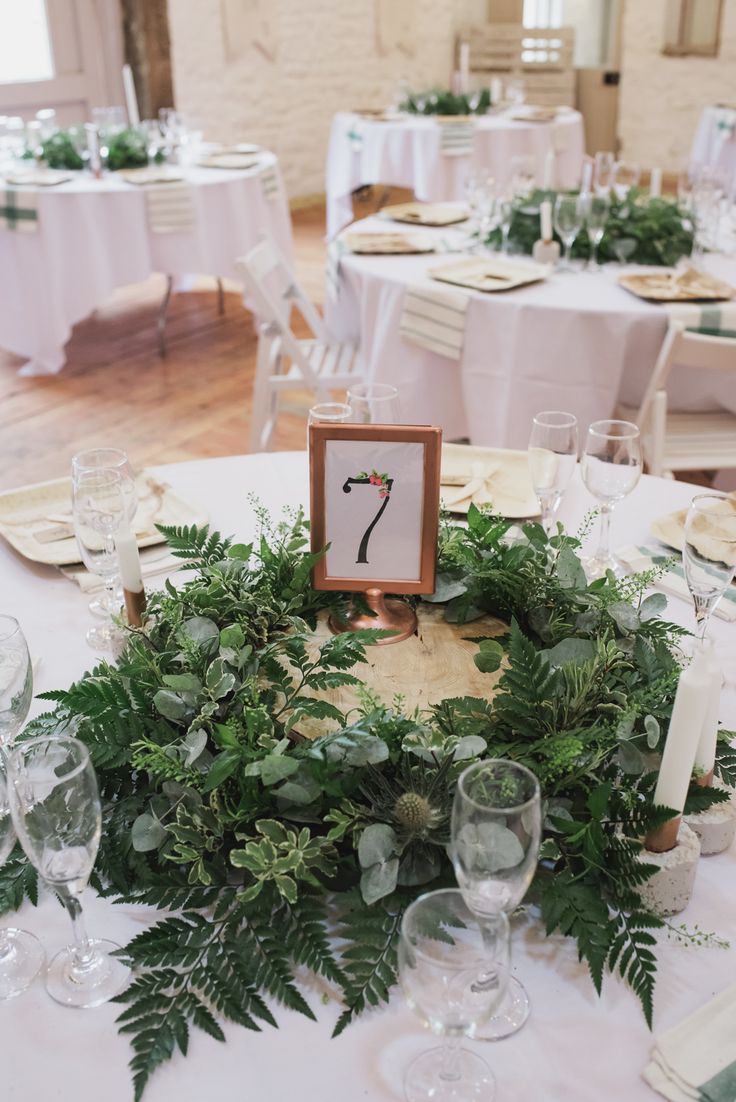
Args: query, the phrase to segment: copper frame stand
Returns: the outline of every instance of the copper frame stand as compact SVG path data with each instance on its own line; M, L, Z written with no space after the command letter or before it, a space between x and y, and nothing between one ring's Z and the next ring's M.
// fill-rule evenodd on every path
M417 630L417 618L413 609L406 602L396 599L388 598L380 588L371 588L365 591L365 601L373 615L366 614L352 606L344 618L332 613L327 624L334 634L348 631L371 630L381 629L393 631L393 635L377 640L376 645L385 645L400 642L410 637Z

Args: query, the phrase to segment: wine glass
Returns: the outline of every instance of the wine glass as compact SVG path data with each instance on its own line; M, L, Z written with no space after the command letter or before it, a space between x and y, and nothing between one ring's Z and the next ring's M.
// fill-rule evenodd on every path
M541 834L541 803L539 783L534 774L523 765L504 759L490 759L474 763L459 778L452 808L450 854L460 889L467 905L482 923L500 912L510 914L521 902L535 875ZM483 1039L498 1040L516 1033L527 1020L530 1010L529 998L523 985L514 977L510 977L507 992L497 1012L485 1024L477 1035Z
M0 928L0 1000L10 999L26 990L45 963L45 953L38 939L30 932L13 927ZM7 777L4 760L0 754L0 868L4 865L14 846L16 838L10 812Z
M104 468L117 470L120 474L123 493L126 501L126 522L132 527L138 504L138 490L134 472L126 452L117 448L94 448L82 451L73 456L71 465L73 486L75 481L82 472ZM114 597L111 604L106 591L91 599L88 606L93 615L105 618L115 613L120 607L123 601L123 591L117 572L114 581Z
M642 466L640 436L639 428L631 422L619 420L600 420L589 426L582 462L582 475L585 486L600 503L601 521L599 543L595 555L583 562L589 581L602 577L610 570L619 575L623 572L621 567L610 551L610 523L611 513L615 504L633 491L640 479Z
M120 947L111 941L88 938L84 924L80 899L92 871L101 836L101 808L96 776L86 746L79 740L64 734L47 734L29 739L17 745L8 756L8 790L11 813L19 840L29 860L50 887L54 889L68 911L74 931L74 944L61 950L49 963L46 976L47 991L57 1002L69 1007L90 1008L108 1001L124 989L130 974L129 969L110 954Z
M327 402L317 404L310 408L308 415L307 442L307 450L309 446L309 425L320 423L347 423L351 421L353 416L352 407L346 403Z
M514 205L512 199L507 196L499 196L496 202L496 211L497 223L501 229L501 255L508 256L509 237L514 211Z
M558 509L576 466L578 449L578 425L576 417L570 413L559 411L544 411L534 416L528 451L529 466L533 488L539 499L542 516L542 524L548 535L552 534L555 514Z
M512 191L515 198L526 198L534 191L536 178L536 167L534 157L527 155L519 155L511 158Z
M33 681L32 666L26 641L20 625L14 617L7 615L0 615L0 749L11 744L26 720L30 707L33 691Z
M588 267L593 271L601 271L601 265L598 258L598 251L606 226L610 209L610 199L605 195L594 194L588 197L585 209L585 223L587 232L592 245L592 253Z
M685 540L683 552L683 561L685 576L694 603L695 617L701 640L705 637L712 612L733 580L736 569L736 497L713 491L695 495L688 510L685 526Z
M355 384L347 391L347 403L352 409L352 422L366 424L399 424L400 408L398 388L389 384Z
M573 267L570 261L570 250L575 239L583 226L584 216L584 202L578 194L559 194L555 200L554 211L554 226L564 245L563 257L559 267L559 271L574 271Z
M73 517L75 534L83 562L89 571L100 576L105 584L108 606L111 610L115 608L115 590L118 577L118 563L115 546L115 537L125 526L127 516L126 505L120 472L109 467L81 472L73 483ZM90 629L86 636L88 644L98 650L111 650L117 636L112 619Z
M615 195L620 201L624 201L628 196L630 191L638 186L640 178L641 172L640 166L633 162L618 161L614 164L612 185Z
M615 159L613 152L605 151L599 151L595 155L593 184L596 195L608 197L612 188Z
M446 1038L443 1047L427 1051L414 1060L406 1072L404 1083L406 1099L411 1102L491 1102L495 1092L495 1079L486 1061L459 1045L464 1035L474 1036L502 999L508 978L509 962L509 931L507 917L500 911L481 923L468 907L461 892L456 889L443 889L422 895L409 906L402 919L398 955L400 981L408 1004L433 1032Z

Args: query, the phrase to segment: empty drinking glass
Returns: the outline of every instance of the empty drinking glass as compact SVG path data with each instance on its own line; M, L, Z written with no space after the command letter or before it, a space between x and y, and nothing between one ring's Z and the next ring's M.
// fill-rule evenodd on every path
M44 964L45 958L44 950L35 936L28 932L14 927L0 929L0 1000L6 1000L20 994L27 989ZM16 839L10 812L6 771L4 761L0 754L0 868L5 863L13 848Z
M588 197L585 208L585 225L592 247L592 252L588 267L593 271L600 271L601 267L598 257L598 251L606 226L610 209L610 202L607 196L595 194Z
M624 201L628 197L629 193L632 189L637 187L640 179L641 171L640 166L634 162L617 161L614 166L613 177L613 189L616 196L620 201Z
M9 746L23 726L29 712L33 691L32 666L26 641L20 625L14 617L7 615L0 615L0 749Z
M87 884L95 861L101 834L101 809L96 777L86 748L82 742L66 734L36 736L16 746L8 756L8 792L12 817L19 840L30 862L63 902L70 916L74 932L74 944L63 949L49 963L46 978L47 992L58 1002L66 1006L88 1008L107 1002L122 990L129 978L129 969L110 954L120 947L113 942L89 938L84 927L80 897Z
M404 1084L407 1102L491 1102L495 1092L495 1082L491 1070L483 1059L461 1046L462 1036L474 1036L502 1000L508 978L509 958L508 920L501 911L480 924L457 889L445 889L422 895L410 905L402 919L398 956L400 981L409 1006L433 1032L445 1038L444 1046L424 1053L412 1062L406 1073Z
M107 468L83 471L74 481L72 490L74 530L82 560L89 571L101 577L106 587L108 607L114 610L116 584L118 576L118 561L115 546L115 537L127 524L127 503L122 488L122 480L119 471ZM111 650L117 634L111 619L104 623L88 630L86 638L90 646L100 650Z
M595 193L603 196L608 197L613 185L613 179L615 160L614 153L607 151L600 151L595 154L594 172L593 181Z
M552 534L555 516L576 466L578 450L578 426L576 417L570 413L559 411L544 411L534 416L528 451L529 467L533 488L539 499L543 526L548 535Z
M503 256L508 254L509 235L513 219L514 209L513 201L507 196L500 196L496 202L496 214L501 231L501 252Z
M683 558L685 577L694 602L695 616L701 639L705 638L709 622L714 609L732 581L736 572L736 498L723 493L709 492L695 495L688 511L685 526L685 539Z
M138 501L138 487L131 463L125 451L117 448L94 448L82 451L73 456L71 465L73 486L81 473L102 468L117 470L120 474L122 491L125 498L126 518L127 524L132 527L137 509ZM123 601L122 587L116 571L113 597L111 602L106 591L90 600L88 607L93 614L105 618L115 613L120 607Z
M522 765L505 759L491 759L475 763L463 772L459 778L452 809L450 854L460 889L467 905L482 924L501 912L511 914L524 898L535 874L541 834L541 804L539 783L533 773ZM515 977L511 977L502 1004L477 1033L483 1039L501 1039L518 1031L528 1018L531 1006L525 988Z
M602 577L610 570L617 574L622 574L622 567L610 552L610 523L611 513L616 503L632 492L640 479L642 466L639 428L634 423L618 420L601 420L590 425L588 432L581 465L584 485L599 502L601 519L599 544L594 556L585 560L583 564L589 581Z
M351 422L365 424L398 424L400 419L400 412L399 393L397 388L389 384L355 384L347 391L347 403L352 409Z
M573 267L570 261L570 250L575 239L583 226L585 206L584 200L578 194L559 194L555 200L554 213L554 224L557 232L563 242L564 248L562 260L559 266L560 271L572 271Z

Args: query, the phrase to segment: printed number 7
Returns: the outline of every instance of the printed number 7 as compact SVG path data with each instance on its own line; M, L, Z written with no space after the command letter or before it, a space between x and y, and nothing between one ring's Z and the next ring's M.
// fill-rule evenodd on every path
M389 493L383 500L375 516L366 529L360 542L356 563L368 563L367 555L369 539L378 522L385 511L390 499L390 492L392 488L394 480L390 478L385 482ZM375 485L370 483L370 478L347 478L343 486L343 492L347 494L351 492L352 485Z

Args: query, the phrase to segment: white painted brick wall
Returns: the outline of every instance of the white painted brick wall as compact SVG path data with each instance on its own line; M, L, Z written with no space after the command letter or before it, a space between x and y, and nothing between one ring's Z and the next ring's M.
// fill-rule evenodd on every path
M416 50L412 58L395 49L383 57L377 52L373 0L271 0L278 41L276 61L270 61L255 47L233 62L226 62L220 0L169 0L169 9L175 94L178 107L212 140L253 141L271 148L279 156L290 198L323 191L327 143L332 115L340 109L389 103L400 80L405 77L415 87L449 83L455 30L461 25L484 20L485 0L416 0Z
M640 162L643 166L660 165L667 171L676 172L685 166L699 116L703 107L718 102L736 103L736 0L725 0L720 51L718 58L668 57L661 54L666 0L625 0L623 25L619 128L624 157Z

